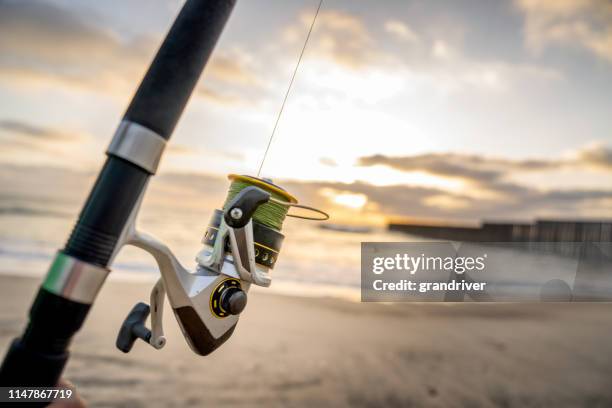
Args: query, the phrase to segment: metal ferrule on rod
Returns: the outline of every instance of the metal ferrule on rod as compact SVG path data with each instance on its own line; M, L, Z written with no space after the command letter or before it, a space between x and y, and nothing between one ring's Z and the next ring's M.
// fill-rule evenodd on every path
M92 304L97 294L101 288L109 272L109 269L83 262L60 251L57 254L48 272L42 286L45 290L69 300L86 304Z
M106 153L123 159L136 165L151 174L155 174L166 145L166 140L155 132L137 123L126 120L122 120L111 141Z

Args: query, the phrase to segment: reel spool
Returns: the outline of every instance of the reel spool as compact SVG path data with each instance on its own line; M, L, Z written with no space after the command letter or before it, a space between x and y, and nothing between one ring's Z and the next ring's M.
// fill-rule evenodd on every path
M138 338L159 349L165 345L162 326L163 299L166 293L182 331L191 348L198 354L207 355L216 349L230 337L247 302L247 293L251 284L267 287L271 284L271 271L277 262L284 236L281 231L286 216L312 220L325 220L330 217L324 212L311 207L300 205L295 197L269 180L232 174L227 177L231 182L227 197L222 210L215 210L202 240L204 246L196 256L197 265L195 272L190 272L182 266L167 246L150 236L136 231L133 219L128 228L124 243L139 247L154 255L162 276L151 292L151 307L142 303L136 305L123 324L117 339L117 347L127 353ZM291 206L315 212L321 217L308 217L288 213ZM151 316L151 330L143 326L150 312Z
M321 214L323 218L307 218L311 219L327 219L327 214L310 207L299 205L295 197L269 180L243 175L230 174L228 178L231 182L223 210L215 210L202 241L204 247L196 258L200 266L216 269L231 276L232 268L238 271L241 279L262 286L269 286L271 282L270 273L278 258L284 237L281 231L285 216L294 216L288 213L290 207L304 208ZM239 243L233 245L236 235L233 223L244 217L244 211L251 211L252 204L248 203L263 192L269 196L255 206L249 221L250 227L245 224L246 231L252 233L244 243L245 249L241 252ZM229 240L225 240L224 235L229 232Z

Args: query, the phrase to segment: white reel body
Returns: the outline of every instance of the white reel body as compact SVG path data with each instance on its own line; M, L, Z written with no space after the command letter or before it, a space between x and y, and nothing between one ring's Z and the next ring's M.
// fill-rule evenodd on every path
M216 210L203 240L204 247L196 256L197 266L195 271L189 271L183 267L166 245L149 235L136 231L132 221L126 231L124 243L144 249L154 257L162 277L153 289L151 296L151 331L143 325L149 313L149 307L142 303L136 305L123 324L117 339L117 347L126 353L130 350L136 339L140 338L156 348L161 348L165 343L162 326L163 299L166 294L183 333L193 351L201 355L210 354L230 337L246 304L248 291L251 284L270 286L270 273L284 237L279 232L252 221L252 215L258 207L269 200L270 194L257 187L247 187L234 198L225 211Z

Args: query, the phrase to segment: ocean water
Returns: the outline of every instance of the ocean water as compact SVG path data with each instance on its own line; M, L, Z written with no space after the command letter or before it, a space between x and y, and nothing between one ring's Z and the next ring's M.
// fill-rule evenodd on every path
M0 273L43 277L56 251L63 247L96 175L58 169L0 166ZM272 291L318 296L339 296L359 300L361 279L361 242L423 242L423 238L388 231L383 228L375 228L366 233L350 233L318 228L320 223L287 218L283 230L285 238L279 259L273 271ZM167 244L186 268L195 269L195 256L201 248L201 239L213 210L222 206L228 184L225 179L198 175L162 176L154 177L147 192L138 221L138 228L157 237ZM495 278L499 287L503 286L509 300L537 297L542 284L552 279L562 279L572 287L579 267L577 259L547 253L526 251L515 247L499 247L483 246L475 251L489 254L489 260L495 260L495 271L489 269L487 279ZM122 249L112 266L110 279L155 281L160 274L152 257L141 249L127 246ZM591 286L590 291L597 290L612 300L612 244L603 249L609 256L605 263L599 263L585 280L583 272L582 285Z
M0 177L0 273L43 277L56 251L63 247L94 179L93 174L79 174L58 169L42 172L34 168L3 168ZM368 233L349 233L320 229L317 222L287 218L283 230L285 237L279 260L273 271L273 290L296 292L303 294L357 296L360 283L360 247L362 241L397 241L407 239L406 235L387 231L383 228L374 229ZM192 177L162 178L152 183L144 201L137 227L163 240L174 252L183 265L188 268L195 268L195 255L201 248L201 238L213 210L221 206L225 197L226 181L222 179ZM154 260L145 251L127 245L121 251L112 266L111 279L154 280L159 276Z

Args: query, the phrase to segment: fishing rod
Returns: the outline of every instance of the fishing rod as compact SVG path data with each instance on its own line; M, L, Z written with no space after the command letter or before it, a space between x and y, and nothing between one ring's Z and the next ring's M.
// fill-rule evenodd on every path
M139 302L128 314L118 332L116 347L127 354L139 339L159 350L166 344L162 323L164 299L167 297L187 343L198 355L208 355L224 343L232 334L247 303L247 294L251 285L267 287L271 284L271 272L277 262L284 236L281 231L286 216L319 221L330 218L325 212L300 204L294 196L268 179L231 174L228 195L221 209L215 210L202 240L203 247L197 255L195 271L185 269L166 244L136 229L136 221L149 178L154 174L166 144L209 57L233 8L235 0L188 0L180 12L131 102L107 150L108 157L64 249L58 252L30 310L30 320L22 336L13 341L0 369L0 386L52 386L57 384L69 356L68 347L73 336L79 330L107 276L114 258L124 245L133 245L150 253L156 261L161 276L151 291L150 304ZM320 0L259 168L258 175L261 170L321 5ZM317 213L317 217L290 213L292 207ZM150 328L145 325L150 318Z
M0 368L0 386L56 386L69 357L69 345L76 332L81 328L96 297L110 271L109 267L120 248L124 245L128 227L135 216L150 178L156 171L164 149L234 7L235 0L187 0L170 29L128 107L106 152L107 158L84 205L64 248L58 252L31 306L28 324L21 336L13 340ZM180 315L185 321L185 326L194 327L193 313L184 308Z

